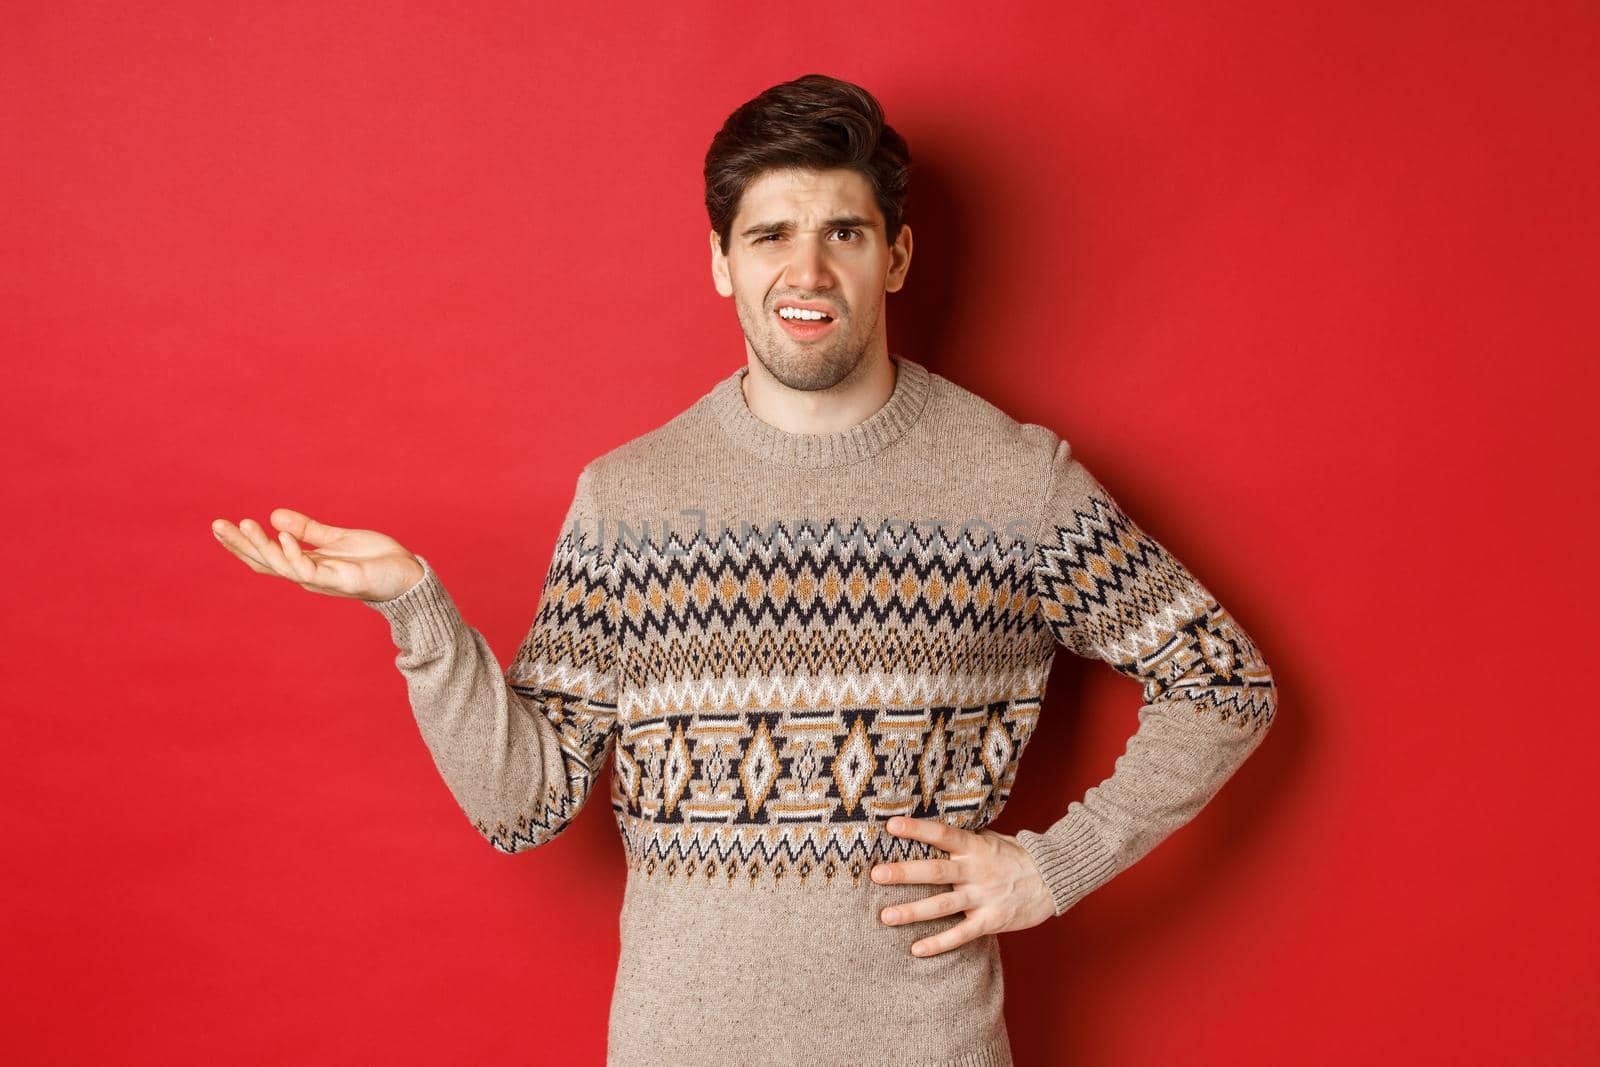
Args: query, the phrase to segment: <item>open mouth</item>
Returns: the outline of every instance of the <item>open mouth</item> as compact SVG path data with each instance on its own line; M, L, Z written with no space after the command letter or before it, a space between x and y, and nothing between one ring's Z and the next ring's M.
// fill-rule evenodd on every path
M825 313L801 311L797 309L784 308L774 312L775 316L789 335L797 339L804 340L815 338L826 334L834 327L836 320Z

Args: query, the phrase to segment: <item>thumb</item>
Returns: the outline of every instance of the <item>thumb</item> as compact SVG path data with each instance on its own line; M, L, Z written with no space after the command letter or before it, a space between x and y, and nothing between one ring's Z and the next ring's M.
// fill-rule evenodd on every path
M342 528L321 523L300 512L286 508L275 508L269 516L269 521L274 528L288 533L299 540L320 548L330 543L345 532Z

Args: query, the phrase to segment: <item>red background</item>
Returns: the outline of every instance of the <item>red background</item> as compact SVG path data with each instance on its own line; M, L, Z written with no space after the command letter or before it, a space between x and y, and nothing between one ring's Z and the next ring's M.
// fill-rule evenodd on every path
M910 285L891 299L890 346L1068 440L1138 521L1198 574L1260 643L1282 689L1275 734L1197 821L1058 921L1004 937L1009 1021L1019 1063L1595 1062L1597 1027L1594 651L1597 17L1591 4L1081 4L557 9L507 4L54 4L8 5L0 58L6 509L6 1035L15 1059L103 1063L600 1063L615 958L622 855L604 798L549 847L511 859L493 852L465 823L420 743L381 618L253 572L216 545L207 524L293 506L333 523L381 529L427 555L504 662L525 630L576 473L586 460L672 417L744 359L735 314L710 284L700 169L709 138L729 110L768 85L817 69L876 92L917 158ZM1042 723L999 831L1043 827L1104 775L1136 724L1137 688L1105 667L1061 655Z

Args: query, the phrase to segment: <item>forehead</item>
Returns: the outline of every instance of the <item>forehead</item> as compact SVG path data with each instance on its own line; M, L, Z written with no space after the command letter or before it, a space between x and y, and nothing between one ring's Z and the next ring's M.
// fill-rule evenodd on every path
M806 168L765 171L747 186L741 199L735 222L758 218L766 220L822 218L833 215L855 214L882 220L867 179L860 172L848 169L810 170Z

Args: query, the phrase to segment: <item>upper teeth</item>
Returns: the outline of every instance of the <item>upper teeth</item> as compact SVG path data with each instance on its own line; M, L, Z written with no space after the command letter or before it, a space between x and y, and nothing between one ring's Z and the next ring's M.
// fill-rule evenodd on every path
M819 319L829 317L823 312L786 306L779 309L780 316L786 318Z

